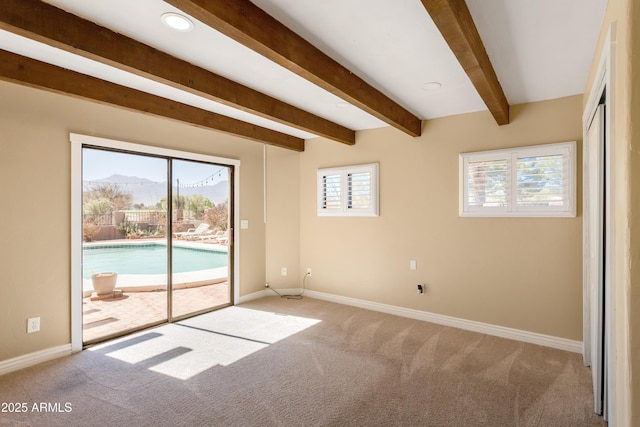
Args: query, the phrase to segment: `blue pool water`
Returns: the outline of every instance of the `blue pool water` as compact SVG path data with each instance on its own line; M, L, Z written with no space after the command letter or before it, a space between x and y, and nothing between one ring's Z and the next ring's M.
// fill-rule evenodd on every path
M83 248L83 276L86 280L93 274L101 272L116 272L120 274L167 274L167 247L163 245L150 244L148 245L121 245L90 247ZM173 272L178 273L203 270L227 266L227 253L215 251L178 247L173 247Z

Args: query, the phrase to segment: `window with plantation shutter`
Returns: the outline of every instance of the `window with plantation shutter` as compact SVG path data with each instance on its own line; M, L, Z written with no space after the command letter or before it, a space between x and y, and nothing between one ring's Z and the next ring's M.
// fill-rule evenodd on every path
M460 154L460 216L575 216L576 181L575 162L575 142L564 143Z
M319 216L378 216L378 163L370 164L322 169L318 169L317 180L318 189L317 202L317 212Z

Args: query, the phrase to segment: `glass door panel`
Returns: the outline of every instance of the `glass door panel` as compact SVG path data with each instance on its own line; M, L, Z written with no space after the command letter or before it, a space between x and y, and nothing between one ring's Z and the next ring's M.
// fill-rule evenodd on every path
M168 256L166 231L168 230L166 205L168 189L168 160L161 158L86 147L82 151L83 198L82 202L83 236L82 262L83 266L83 340L85 344L100 341L167 320L167 262Z
M231 303L229 248L230 217L229 213L230 199L230 167L222 165L184 160L171 160L172 180L172 194L171 259L172 291L170 296L171 306L171 319L181 318Z

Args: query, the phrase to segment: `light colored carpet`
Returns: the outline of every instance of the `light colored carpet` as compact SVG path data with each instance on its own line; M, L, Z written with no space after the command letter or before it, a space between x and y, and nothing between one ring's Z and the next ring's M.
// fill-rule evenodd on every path
M0 402L27 403L28 413L0 413L0 426L547 426L606 426L592 411L590 371L583 366L580 355L313 299L289 300L271 297L139 333L86 350L78 354L0 377ZM46 412L33 411L45 402Z

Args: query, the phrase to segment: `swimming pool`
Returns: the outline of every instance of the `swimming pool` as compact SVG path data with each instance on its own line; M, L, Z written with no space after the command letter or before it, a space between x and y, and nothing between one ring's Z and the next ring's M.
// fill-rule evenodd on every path
M83 276L86 280L93 274L101 272L116 272L120 275L125 274L167 274L167 246L159 244L119 244L112 245L84 246L82 256ZM173 273L181 273L211 269L228 266L227 252L174 246L173 251Z

